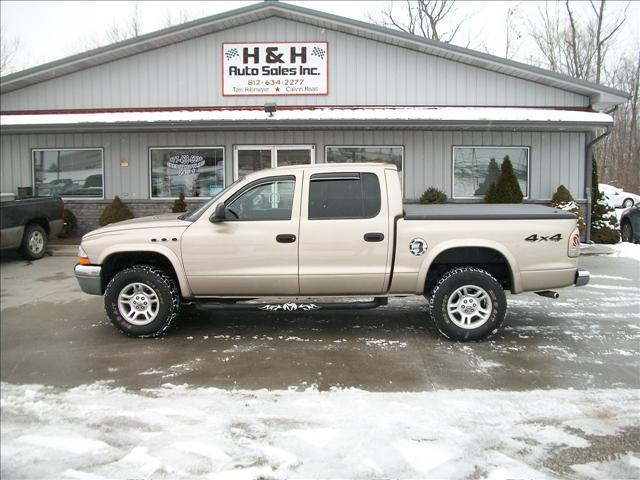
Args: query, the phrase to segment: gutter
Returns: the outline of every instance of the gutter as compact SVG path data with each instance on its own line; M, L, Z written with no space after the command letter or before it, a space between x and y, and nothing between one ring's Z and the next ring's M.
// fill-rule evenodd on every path
M591 160L592 154L593 146L603 140L610 135L612 131L611 126L607 125L604 133L593 139L586 145L585 152L586 173L585 186L585 194L587 201L586 223L587 227L585 238L586 243L591 243L590 235L591 225L591 220L592 198L591 192L594 187L591 183L592 182L593 168L593 164ZM611 115L618 109L618 105L617 105L604 113ZM599 188L597 185L595 188Z

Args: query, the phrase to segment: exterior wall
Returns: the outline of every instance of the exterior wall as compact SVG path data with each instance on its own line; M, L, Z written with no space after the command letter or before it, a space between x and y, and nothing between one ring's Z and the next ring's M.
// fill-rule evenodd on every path
M226 185L233 181L233 145L269 145L306 144L316 146L316 163L324 162L326 145L371 145L404 146L404 194L406 199L417 199L427 186L435 186L443 190L451 197L452 187L452 147L468 145L479 146L530 146L530 200L549 200L558 185L564 184L578 200L584 198L585 172L584 160L586 133L558 132L505 132L410 130L304 130L300 131L237 131L65 134L37 135L1 135L1 188L3 192L16 192L17 187L32 185L31 148L100 147L104 149L104 182L106 200L118 195L124 200L149 200L149 147L198 146L223 146L225 150ZM120 157L128 157L129 167L120 167Z
M270 18L111 62L4 94L0 99L3 111L18 110L167 107L262 105L266 102L275 102L279 105L428 105L582 107L590 105L588 97L388 44L276 17ZM248 42L253 41L329 41L329 94L325 96L223 97L221 82L221 43L226 42Z

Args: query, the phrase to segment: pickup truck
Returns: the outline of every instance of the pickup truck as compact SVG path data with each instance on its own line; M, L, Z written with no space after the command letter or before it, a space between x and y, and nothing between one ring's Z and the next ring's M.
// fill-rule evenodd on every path
M388 297L422 295L428 299L431 319L446 338L465 341L482 339L494 333L503 321L507 308L505 289L514 294L531 290L556 299L557 293L548 289L587 284L590 273L577 267L580 239L574 214L540 205L493 205L479 204L403 205L398 170L391 164L353 164L291 166L259 171L236 181L199 209L179 216L172 214L130 220L109 225L86 234L81 243L75 273L83 292L104 296L106 312L115 326L130 336L145 337L161 335L177 318L184 303L206 310L235 309L259 309L271 312L305 312L323 309L368 308L386 304ZM322 298L353 297L349 302L323 303ZM283 303L275 298L293 299Z
M15 199L15 195L2 193L0 201L0 250L17 249L26 260L35 260L41 258L45 255L49 236L56 236L62 231L64 224L63 218L64 204L60 198L52 197L28 197Z

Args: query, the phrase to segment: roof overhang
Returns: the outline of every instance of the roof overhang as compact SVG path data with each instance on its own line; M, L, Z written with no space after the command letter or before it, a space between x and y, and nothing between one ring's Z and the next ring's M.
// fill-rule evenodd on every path
M223 109L84 112L76 113L10 114L0 115L0 127L2 134L16 133L95 132L115 131L124 132L136 131L197 130L296 130L349 128L358 129L410 129L465 130L576 131L587 131L612 125L614 121L609 114L580 110L561 110L533 108L418 107L403 107L303 108L281 107L271 116L262 109L252 108Z
M375 25L281 2L262 2L137 37L35 67L0 78L0 93L5 93L50 79L168 45L275 16L406 48L550 86L587 96L592 107L598 110L604 110L626 101L630 97L627 93L611 88L503 58Z

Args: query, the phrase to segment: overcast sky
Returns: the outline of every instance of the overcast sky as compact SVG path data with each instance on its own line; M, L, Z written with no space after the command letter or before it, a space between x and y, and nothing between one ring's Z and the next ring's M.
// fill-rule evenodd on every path
M5 39L19 38L20 48L15 64L20 69L59 59L84 50L95 41L106 36L106 31L114 24L122 24L123 20L130 16L135 2L124 1L17 1L1 0L0 5L0 14L2 21L2 32ZM458 5L459 16L474 14L454 43L499 55L504 55L505 20L508 9L517 5L520 30L525 33L528 23L537 16L537 10L544 2L521 2L509 1L469 2L461 1ZM138 1L138 6L144 34L165 27L168 15L176 19L185 11L192 20L256 3L251 1ZM287 2L318 10L365 21L368 13L374 14L387 2L365 1L292 1ZM631 2L627 15L628 20L618 36L616 46L617 51L640 48L640 2ZM522 44L515 59L525 62L535 50L530 39L523 35ZM608 7L612 13L619 14L627 2L611 2ZM590 8L588 2L575 4L576 9L585 11Z

